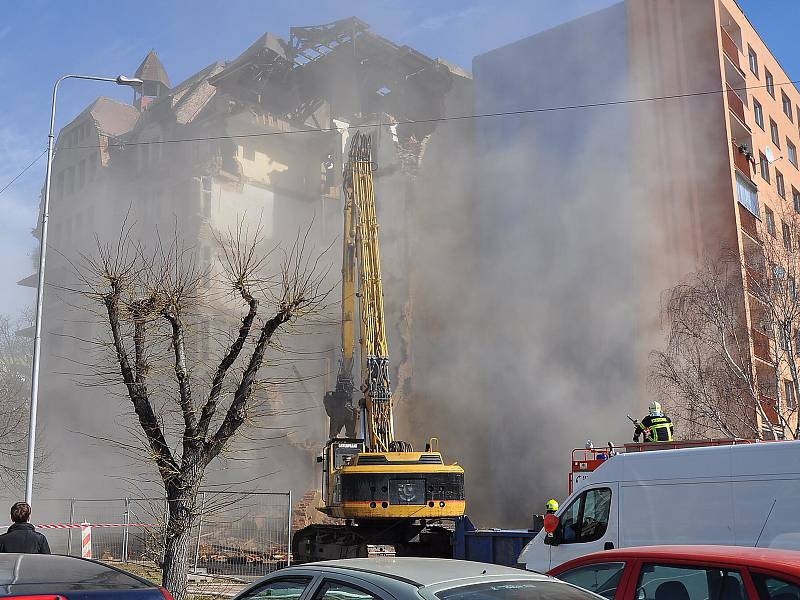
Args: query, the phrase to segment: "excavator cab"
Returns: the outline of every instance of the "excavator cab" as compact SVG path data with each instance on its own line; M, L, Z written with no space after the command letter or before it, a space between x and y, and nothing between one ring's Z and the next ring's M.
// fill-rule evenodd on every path
M339 438L332 438L327 443L322 454L317 460L322 463L322 496L325 500L326 504L330 503L331 496L330 493L332 483L331 479L332 473L344 466L355 462L355 457L360 453L365 452L365 444L363 439Z

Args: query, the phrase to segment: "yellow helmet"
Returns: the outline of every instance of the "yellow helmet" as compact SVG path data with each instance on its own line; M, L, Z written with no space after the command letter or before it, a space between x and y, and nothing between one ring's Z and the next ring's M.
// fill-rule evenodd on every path
M559 506L558 502L554 499L550 499L546 504L546 511L555 513L554 512L558 511Z

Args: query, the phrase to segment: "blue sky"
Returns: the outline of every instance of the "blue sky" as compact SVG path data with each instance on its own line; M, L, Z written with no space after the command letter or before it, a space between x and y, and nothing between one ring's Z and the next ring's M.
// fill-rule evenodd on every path
M0 9L0 188L46 147L50 89L57 76L70 72L112 75L133 72L151 47L158 51L174 85L211 62L234 58L266 30L288 38L288 27L318 24L353 15L369 23L375 31L400 44L409 45L431 56L440 57L470 69L472 57L583 14L614 4L616 0L402 0L281 2L262 0L203 0L141 3L92 0L49 1L31 0L4 3ZM29 232L35 224L39 190L45 173L42 160L0 198L0 249L5 260L0 261L0 312L13 312L33 299L32 292L15 285L16 281L34 271L28 257L35 243ZM800 23L798 0L739 0L742 7L792 77L800 79L800 59L795 42ZM114 86L71 81L62 87L57 124L64 125L100 93L128 100L131 94Z

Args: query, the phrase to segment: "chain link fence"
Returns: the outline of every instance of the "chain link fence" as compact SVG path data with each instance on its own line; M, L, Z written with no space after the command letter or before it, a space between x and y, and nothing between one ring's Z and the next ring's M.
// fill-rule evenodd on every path
M189 561L194 572L239 577L262 576L291 563L290 553L292 501L290 493L201 491L198 497ZM77 556L82 555L82 534L87 531L80 524L91 524L91 552L93 558L113 562L161 563L165 540L165 526L168 516L168 507L165 498L124 499L41 499L36 501L34 521L48 539L52 552Z

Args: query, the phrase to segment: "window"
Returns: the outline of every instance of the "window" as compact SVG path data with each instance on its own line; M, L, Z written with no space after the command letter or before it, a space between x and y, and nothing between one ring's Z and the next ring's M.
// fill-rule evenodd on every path
M761 176L765 181L770 182L769 166L769 162L766 157L763 153L759 152L759 157Z
M793 185L792 187L792 192L794 208L797 213L800 213L800 191L798 191Z
M757 78L759 77L758 68L758 60L756 52L748 44L748 54L749 66L751 71Z
M776 181L776 187L779 194L781 198L786 198L785 185L784 179L782 173L776 169L775 173Z
M761 600L800 600L800 586L772 576L754 572L751 571L751 576L755 585L758 595Z
M791 234L789 226L787 223L782 221L782 230L783 242L785 249L789 252L791 252L792 248Z
M758 101L754 96L753 98L753 107L755 119L756 122L763 131L764 128L764 122L762 105Z
M800 329L799 329L795 331L795 351L796 353L800 353Z
M498 581L469 585L460 585L436 592L435 596L441 600L593 600L596 596L590 592L559 581L551 580L518 580L509 579Z
M787 138L786 140L788 159L793 166L798 167L798 163L797 152L796 146Z
M753 185L737 172L736 177L738 200L742 205L756 217L760 216L757 192ZM800 202L800 196L797 201ZM800 212L800 206L797 211Z
M351 586L341 582L329 580L323 584L314 596L314 600L378 600L376 596L359 588Z
M778 339L780 349L786 353L789 349L789 341L784 331L781 328L779 336L779 341Z
M794 408L795 404L794 395L794 389L792 381L784 380L784 396L787 409L788 408Z
M623 575L625 567L624 561L614 563L601 563L583 566L561 573L557 578L612 600Z
M776 229L774 215L773 211L768 207L765 206L765 212L766 224L768 232L774 237L776 237Z
M586 543L598 540L603 537L607 529L611 500L611 490L607 487L588 490L575 499L566 510L561 517L559 541L563 543Z
M770 128L771 138L773 143L776 147L780 148L780 139L778 127L776 122L770 117Z
M714 568L692 567L652 564L644 564L641 569L641 573L635 597L644 600L675 600L679 599L692 600L718 599L722 600L745 599L747 595L741 576L738 572Z
M773 77L769 70L765 68L765 76L766 88L769 94L775 99L775 93L774 82Z
M275 580L268 582L263 585L249 591L242 599L264 600L266 599L277 600L298 600L312 578L301 577L297 578Z
M782 90L781 94L782 98L782 105L784 114L788 117L790 121L793 121L793 117L791 101L787 95Z

